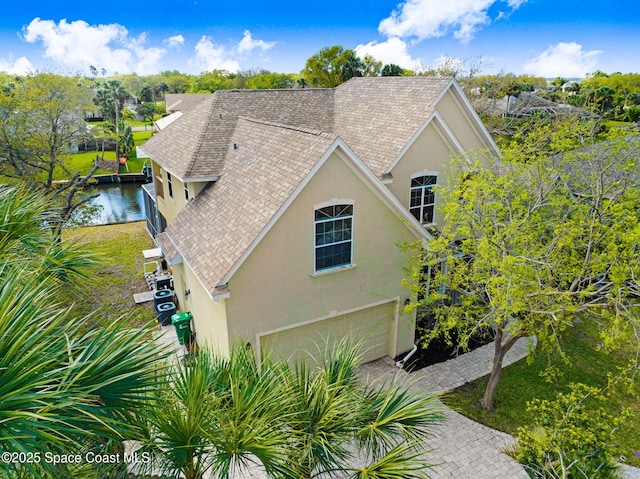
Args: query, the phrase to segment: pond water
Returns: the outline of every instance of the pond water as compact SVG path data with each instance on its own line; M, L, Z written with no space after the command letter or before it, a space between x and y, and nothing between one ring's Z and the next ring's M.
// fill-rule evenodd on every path
M89 203L91 205L98 205L102 207L99 215L93 217L89 224L99 225L144 220L144 208L143 191L140 183L109 183L95 186L100 195Z

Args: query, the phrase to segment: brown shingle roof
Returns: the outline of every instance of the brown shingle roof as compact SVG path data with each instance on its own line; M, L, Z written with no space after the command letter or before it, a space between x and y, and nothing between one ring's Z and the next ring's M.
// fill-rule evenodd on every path
M228 151L224 173L214 185L210 185L193 201L188 204L167 228L166 234L159 237L160 244L175 255L178 251L213 296L220 282L286 201L336 139L335 135L306 128L301 128L242 118L238 120Z
M180 93L182 94L177 94L165 93L165 104L167 112L171 113L177 111L186 112L205 99L212 95L210 93L206 93L200 94L196 93L188 94Z
M333 132L341 137L377 176L381 175L434 111L434 102L452 80L447 77L376 77L372 78L353 78L334 89L236 90L220 90L201 102L144 145L144 150L157 163L182 180L209 179L219 176L222 172L230 138L239 117L247 117L300 127Z
M434 111L434 102L443 91L452 82L450 77L365 77L352 79L336 88L335 99L335 121L334 130L353 150L373 172L376 176L380 177Z
M331 132L333 121L333 99L334 91L330 89L292 89L290 90L219 90L193 108L181 118L172 123L162 132L145 143L144 150L157 163L181 179L213 178L221 175L229 143L237 121L239 117L247 117Z

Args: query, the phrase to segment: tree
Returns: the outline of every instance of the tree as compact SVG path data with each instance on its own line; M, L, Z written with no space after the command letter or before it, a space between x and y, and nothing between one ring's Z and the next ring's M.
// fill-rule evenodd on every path
M142 102L153 102L155 99L156 93L156 89L151 85L145 85L140 91L139 97Z
M138 106L137 113L143 117L145 121L152 123L154 118L155 112L155 104L151 102L145 102Z
M557 393L554 401L535 399L527 404L527 409L535 414L535 424L518 429L518 442L511 455L522 464L533 478L569 478L614 479L620 477L616 459L619 455L615 445L619 436L619 429L631 414L629 410L619 411L615 417L607 413L603 406L609 399L602 390L582 384L573 384L568 393Z
M116 150L116 157L120 158L120 153L121 135L125 133L122 122L123 114L124 102L132 96L130 94L118 79L112 79L98 83L98 88L93 99L94 104L99 107L102 114L115 128Z
M334 45L335 46L325 47L318 52L307 59L304 69L302 73L307 82L314 87L327 88L333 88L344 82L346 77L351 78L359 67L358 58L352 50L345 50L342 46ZM345 72L345 65L347 69Z
M344 82L354 77L362 77L363 73L362 72L365 66L362 60L351 50L347 50L348 54L347 53L346 60L342 67L342 81Z
M190 87L192 80L189 75L183 74L176 70L172 71L165 71L160 74L161 77L168 88L167 92L172 93L184 93L188 91Z
M132 411L141 407L150 389L158 379L160 348L149 340L150 328L134 329L122 328L123 321L118 321L105 328L86 330L84 318L72 317L68 310L58 305L56 297L61 288L69 289L88 275L98 259L80 244L68 241L58 242L44 226L52 215L47 197L24 188L0 186L0 214L4 220L0 229L0 365L2 376L0 387L0 450L32 454L33 461L3 461L0 465L0 475L7 477L74 477L63 465L56 466L44 458L45 454L82 454L90 450L98 451L109 440L120 441L137 433L131 417Z
M130 94L118 79L112 79L97 83L97 88L93 102L100 110L103 117L114 125L118 125L122 117L122 113L124 106L124 102L132 96Z
M433 315L434 328L425 332L424 342L442 333L447 337L454 330L459 332L463 348L472 334L481 328L491 328L495 334L493 368L482 402L484 409L492 410L504 356L519 338L536 335L541 348L555 348L561 343L562 333L577 320L598 322L602 331L621 331L636 328L639 252L637 245L640 238L638 198L640 194L637 172L640 143L637 137L623 137L596 144L590 134L590 126L568 119L562 122L545 123L531 130L510 147L504 149L502 158L488 157L471 164L464 159L452 163L449 183L436 191L445 219L439 237L430 242L419 263L412 268L414 307L429 308ZM576 150L575 145L582 142L586 147Z
M367 54L362 60L362 76L369 77L373 77L380 76L383 67L382 62L378 61L372 56Z
M194 78L189 89L188 93L203 93L208 92L213 93L218 90L223 89L232 89L234 86L234 79L236 78L236 74L223 70L213 70L208 72L202 72L199 76Z
M96 169L84 175L68 168L65 161L81 136L85 127L83 114L91 108L91 91L81 85L79 78L60 76L48 73L38 73L19 78L15 84L0 91L0 175L8 182L23 182L32 190L38 190L48 195L53 204L58 208L58 217L49 223L58 238L62 228L79 206L89 201L90 195L83 193L83 189ZM69 178L66 183L58 184L53 181L61 177Z
M250 89L281 89L292 88L294 84L292 76L288 74L266 72L268 71L263 71L248 78L245 83L245 88Z
M399 66L395 64L385 64L381 71L381 76L402 76L403 72L403 69Z
M358 360L355 350L345 342L319 365L313 366L300 362L292 365L285 361L264 359L259 367L253 350L239 343L232 349L228 360L205 349L186 365L178 366L169 380L160 385L163 408L155 408L149 416L141 451L152 452L162 473L175 478L181 474L187 479L200 478L207 474L226 479L236 472L246 472L250 465L258 466L273 477L299 479L346 473L353 478L427 477L428 466L420 459L420 443L430 426L441 419L440 413L434 410L432 398L413 394L392 384L378 389L362 385L356 375ZM356 466L361 461L366 467Z

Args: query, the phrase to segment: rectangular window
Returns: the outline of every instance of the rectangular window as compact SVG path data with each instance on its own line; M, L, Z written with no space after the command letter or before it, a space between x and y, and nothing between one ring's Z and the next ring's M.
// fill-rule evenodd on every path
M173 193L172 180L172 176L168 171L167 173L167 177L168 193L170 198L173 199Z
M185 201L189 202L189 193L188 184L186 181L184 184L184 193Z
M411 182L410 197L410 212L417 220L424 224L428 224L433 223L434 219L435 205L435 195L433 188L437 182L437 176L433 175L426 175L412 178Z
M334 205L315 210L315 270L317 271L341 266L350 265L352 261L352 235L353 213L353 205Z

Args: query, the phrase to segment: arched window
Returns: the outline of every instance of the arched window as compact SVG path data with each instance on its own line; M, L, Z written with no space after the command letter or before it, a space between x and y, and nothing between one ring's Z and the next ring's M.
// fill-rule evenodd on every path
M434 219L435 203L435 194L433 189L437 182L437 175L426 175L424 176L418 176L411 179L410 198L410 212L417 220L424 224L433 223Z
M330 268L345 266L352 264L352 238L353 216L353 204L338 204L315 209L315 270L318 271Z

